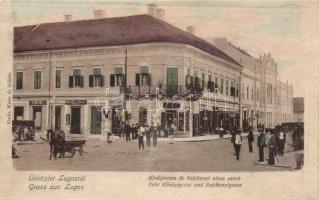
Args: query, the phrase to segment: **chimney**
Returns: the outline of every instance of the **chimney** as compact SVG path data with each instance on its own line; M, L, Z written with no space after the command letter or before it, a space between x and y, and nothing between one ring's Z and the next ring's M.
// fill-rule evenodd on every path
M98 9L100 10L95 10L93 11L94 19L100 19L105 17L105 11L103 10Z
M192 34L195 34L195 27L193 26L187 26L186 30L188 30L186 31Z
M156 17L157 13L157 5L155 4L148 4L148 14L154 17Z
M71 21L72 19L72 15L70 14L65 14L64 17L64 21L67 22Z
M161 20L165 20L165 11L162 9L156 9L156 17Z

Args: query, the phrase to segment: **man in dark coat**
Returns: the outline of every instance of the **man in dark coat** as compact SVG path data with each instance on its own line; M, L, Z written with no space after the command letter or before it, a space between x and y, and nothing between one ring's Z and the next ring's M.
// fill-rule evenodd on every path
M277 146L276 137L274 133L275 132L272 132L269 140L269 157L268 164L270 165L274 165L275 163L275 158L277 155Z
M152 129L155 127L151 126L151 127L146 126L146 132L145 130L146 138L146 144L149 149L150 147L151 139L151 135Z
M154 127L153 132L152 138L153 140L153 147L156 147L157 145L157 139L159 132L160 126L158 122L157 125Z
M257 141L257 145L259 149L259 160L257 161L261 162L264 162L264 154L265 140L265 136L264 131L261 127L261 129L259 129L259 135Z
M254 137L252 127L251 128L250 126L248 135L247 140L248 138L249 152L252 153L253 152L253 148L252 144L254 140Z
M125 136L126 138L126 142L129 142L131 140L130 135L130 126L128 122L127 122L124 127Z

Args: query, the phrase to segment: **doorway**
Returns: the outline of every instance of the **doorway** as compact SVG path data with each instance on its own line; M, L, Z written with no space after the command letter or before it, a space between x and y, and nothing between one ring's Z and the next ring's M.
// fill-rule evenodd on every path
M42 130L42 106L34 106L33 109L33 119L35 123L35 130Z
M91 134L95 134L100 135L101 133L101 112L95 107L91 107Z
M61 129L61 106L56 106L55 109L55 129L57 130Z
M71 128L70 133L75 134L80 134L81 132L81 107L71 107Z

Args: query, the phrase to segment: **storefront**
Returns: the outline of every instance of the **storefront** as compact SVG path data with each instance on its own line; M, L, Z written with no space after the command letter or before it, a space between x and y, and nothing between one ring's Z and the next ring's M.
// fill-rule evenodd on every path
M45 100L30 100L29 102L29 106L31 106L32 110L32 119L34 122L35 126L35 130L37 131L41 131L45 129L45 123L46 115L45 110L47 103L47 101Z

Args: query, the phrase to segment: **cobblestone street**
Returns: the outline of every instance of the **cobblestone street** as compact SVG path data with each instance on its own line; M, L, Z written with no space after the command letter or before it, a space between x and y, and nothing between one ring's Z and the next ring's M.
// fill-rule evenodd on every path
M21 145L17 145L19 158L13 160L14 167L18 170L70 170L93 171L196 171L262 171L287 170L287 168L281 167L273 167L261 165L257 163L258 157L258 149L254 141L254 152L249 154L248 149L247 138L244 138L241 150L240 161L236 161L233 146L229 139L225 139L202 141L184 142L159 140L157 148L147 148L145 143L145 150L139 150L137 141L125 142L125 139L116 138L110 146L105 140L95 139L88 139L86 143L85 150L81 157L77 151L73 158L70 157L70 153L66 153L65 159L49 160L49 145L45 142L39 141L35 143ZM293 153L286 153L284 158L290 162L291 166L293 162ZM265 148L265 159L269 156Z

